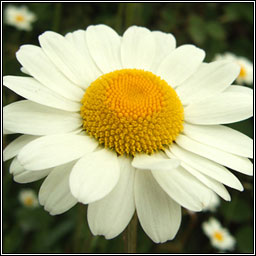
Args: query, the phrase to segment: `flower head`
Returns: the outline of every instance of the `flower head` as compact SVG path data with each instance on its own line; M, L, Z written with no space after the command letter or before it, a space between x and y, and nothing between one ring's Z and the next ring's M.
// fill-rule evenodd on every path
M227 229L222 227L220 223L215 219L214 218L210 218L208 221L203 223L202 227L204 232L209 238L211 242L212 246L222 251L227 250L233 250L235 245L235 240L233 236L231 235Z
M4 20L6 24L11 25L16 27L17 29L22 30L30 31L32 28L31 23L33 23L36 19L36 18L35 14L28 10L29 9L25 6L17 7L18 6L8 5L5 9L4 16Z
M129 27L121 37L107 25L97 25L62 36L53 32L45 32L39 38L40 46L23 45L17 53L17 58L28 77L4 76L4 85L27 99L10 104L4 108L4 129L6 133L24 133L4 150L4 160L14 158L9 169L17 182L30 182L46 177L39 192L39 202L53 215L65 212L78 202L88 205L88 223L93 235L103 235L108 239L116 237L126 228L136 210L141 225L149 237L155 242L164 242L174 238L179 228L181 220L181 206L193 211L201 211L211 200L213 191L226 200L230 200L230 196L224 185L243 191L241 183L226 167L252 176L252 164L248 158L252 156L252 141L249 137L222 124L236 122L252 116L252 90L231 84L240 73L239 65L225 61L218 61L211 63L202 63L206 52L192 45L184 45L177 48L175 39L173 35L136 26Z
M240 84L244 84L242 83L248 84L252 84L253 82L253 65L251 62L251 61L244 57L240 57L235 55L235 54L227 52L227 53L220 55L222 54L218 54L215 56L215 60L227 60L236 62L239 66L240 64L240 72L236 80L237 83Z
M38 206L39 205L37 197L35 193L32 189L24 189L20 191L19 195L19 199L23 206L24 205L26 207L30 208L34 208Z

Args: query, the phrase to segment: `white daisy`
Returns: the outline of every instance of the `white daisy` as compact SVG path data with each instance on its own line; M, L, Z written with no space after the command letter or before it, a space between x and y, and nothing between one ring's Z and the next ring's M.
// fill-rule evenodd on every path
M220 124L236 122L252 116L252 90L231 84L239 74L240 68L237 64L221 61L208 64L203 62L205 55L204 51L192 45L183 45L177 48L173 35L157 31L152 32L145 28L134 26L127 29L122 37L106 25L88 26L87 31L79 30L68 34L64 37L54 32L46 32L39 37L41 47L30 45L23 45L17 53L17 58L26 73L32 77L4 76L4 85L27 99L10 104L4 108L4 129L6 133L24 133L4 150L4 160L14 158L9 169L17 182L30 182L46 177L39 192L39 202L53 215L65 212L78 202L88 205L88 223L93 235L103 235L108 239L116 237L126 228L136 210L142 228L155 243L164 242L174 238L179 228L181 220L181 206L193 211L200 211L210 202L213 191L226 200L230 200L230 196L224 185L243 191L241 183L226 167L252 176L252 164L248 157L252 157L252 140L246 135Z
M248 84L252 84L253 82L253 65L251 61L244 57L240 57L235 55L235 54L227 52L228 53L222 54L217 54L214 59L217 60L224 60L233 61L240 65L240 72L236 80L237 83L240 84L244 84L242 83Z
M215 193L213 193L212 197L209 203L203 210L204 211L208 211L215 212L219 206L220 204L220 200L219 196Z
M34 208L38 206L39 206L38 200L36 195L34 191L31 189L24 189L20 191L19 195L19 199L23 206L24 205L26 207L30 208Z
M27 7L25 6L21 6L19 7L11 5L9 5L5 8L4 15L4 20L6 24L11 25L15 27L20 30L23 30L30 31L32 28L31 22L32 23L36 20L36 16L33 12L29 11Z
M233 250L236 242L234 238L229 232L227 229L222 227L220 223L215 218L211 218L206 222L204 222L202 226L204 233L208 236L213 247L214 247L222 251L229 250Z

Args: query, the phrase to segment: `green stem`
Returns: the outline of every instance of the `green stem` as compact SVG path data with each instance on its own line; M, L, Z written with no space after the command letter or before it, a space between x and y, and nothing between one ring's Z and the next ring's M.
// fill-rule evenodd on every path
M129 26L133 25L134 15L135 11L136 11L134 7L136 7L136 4L132 3L126 3L125 6L126 4L125 9L125 26L126 30Z
M174 241L163 244L158 245L156 248L156 252L159 253L165 252L172 253L178 253L176 254L182 253L184 248L186 248L186 244L189 239L194 231L197 224L198 218L197 214L192 212L187 212L188 216L189 214L190 219L189 223L185 231L177 238Z
M53 25L53 31L58 32L59 32L59 28L61 17L62 7L62 3L56 3L55 6L54 14Z
M83 230L85 218L86 207L84 205L80 204L78 205L77 214L77 220L74 236L74 252L76 253L80 253L81 251L81 243L83 239L82 239L84 236L84 230Z
M118 9L116 17L116 26L115 26L117 31L121 34L123 33L123 21L124 23L123 19L124 15L125 5L124 3L119 3Z
M127 253L136 253L137 239L137 225L138 221L136 213L135 213L133 217L128 226L124 232L123 236L124 244L124 252Z
M79 204L78 206L77 213L77 218L76 227L74 231L74 253L90 253L91 251L92 235L89 229L86 225L86 214L88 206L88 205Z

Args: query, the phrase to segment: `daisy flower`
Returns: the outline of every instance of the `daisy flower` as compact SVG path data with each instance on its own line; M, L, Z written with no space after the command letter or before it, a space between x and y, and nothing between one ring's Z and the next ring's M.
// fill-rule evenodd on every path
M5 9L4 14L4 20L6 24L13 26L20 30L24 30L29 31L32 29L31 23L33 23L36 19L36 18L35 14L28 10L29 9L25 6L17 7L12 5L8 5Z
M253 98L251 89L231 84L239 74L240 68L236 63L221 61L210 63L202 63L206 52L192 45L183 45L176 48L176 42L173 35L136 26L129 27L121 37L107 25L96 25L62 36L53 32L46 32L39 36L40 47L32 45L23 45L17 53L17 58L27 76L4 76L4 85L26 99L7 105L3 112L5 133L19 133L23 134L7 146L4 152L4 160L14 158L9 169L15 181L23 183L30 182L46 177L39 192L39 202L53 215L65 212L77 203L89 204L87 217L90 229L94 235L103 235L108 239L114 238L126 228L136 210L141 226L149 237L156 243L163 242L174 238L179 228L181 220L181 206L193 211L200 211L209 204L214 192L226 200L230 200L230 196L224 185L243 191L241 183L226 167L248 175L252 175L252 164L248 157L252 157L252 139L241 133L223 125L249 118L253 112Z
M203 210L204 211L208 211L215 212L219 206L220 204L220 200L219 196L215 193L214 192L210 202L209 203Z
M19 195L19 199L23 206L24 205L26 207L30 208L34 208L38 206L39 205L37 197L35 193L32 189L24 189L20 191Z
M242 83L248 84L252 84L253 82L253 65L251 61L244 57L240 57L235 55L235 54L227 52L228 53L222 54L217 54L215 58L215 60L228 60L236 62L240 67L240 72L236 80L237 83L240 84L244 84Z
M233 236L231 235L227 229L222 227L220 223L214 218L210 218L208 221L203 223L202 226L204 232L209 238L212 246L222 251L229 250L233 250L235 245L235 240Z

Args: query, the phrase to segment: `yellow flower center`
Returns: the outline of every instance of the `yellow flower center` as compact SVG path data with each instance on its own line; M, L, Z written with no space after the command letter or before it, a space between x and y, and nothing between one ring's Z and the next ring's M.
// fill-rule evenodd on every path
M29 197L28 197L24 199L24 205L27 206L32 206L34 201L33 198Z
M23 22L25 20L23 15L17 15L15 18L17 22Z
M246 74L246 70L244 66L242 65L240 65L241 67L239 75L240 78L245 78L247 73Z
M125 154L132 155L142 152L150 154L158 150L164 149L164 146L171 144L183 128L183 107L174 89L159 77L150 72L141 70L131 69L119 70L103 75L93 82L88 88L82 99L81 115L83 119L83 128L89 135L95 138L106 147L114 150L121 155Z
M220 242L224 241L223 240L223 234L221 232L217 231L216 231L213 236L214 236L214 238Z

